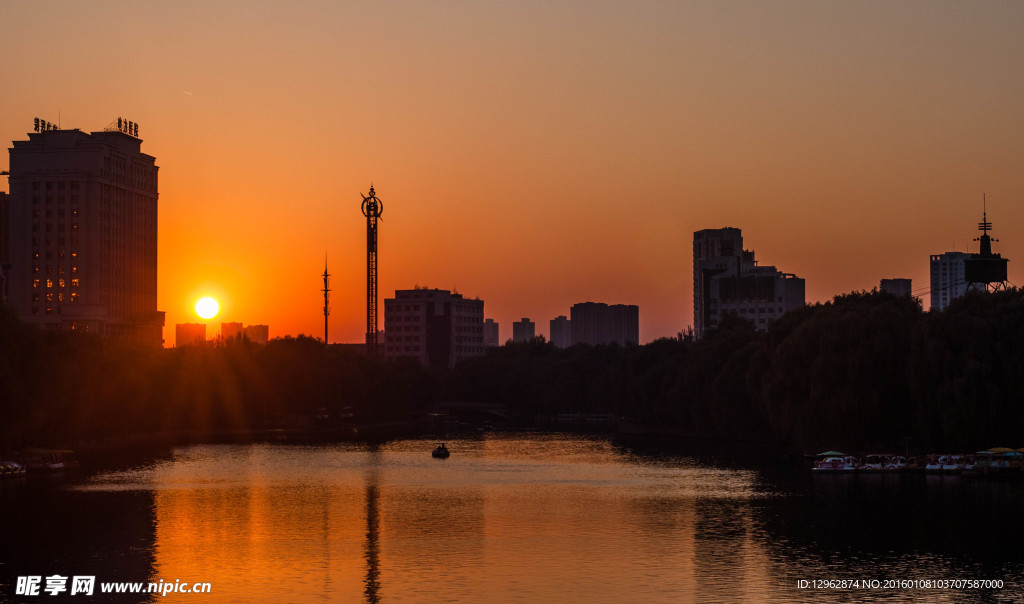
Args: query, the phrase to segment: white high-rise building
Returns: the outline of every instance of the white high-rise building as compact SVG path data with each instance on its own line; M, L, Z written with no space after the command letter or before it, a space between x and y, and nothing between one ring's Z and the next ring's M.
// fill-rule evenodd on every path
M965 262L972 255L964 252L948 252L930 256L930 276L931 298L930 302L932 310L944 310L952 300L963 295L967 287L967 283L965 275Z

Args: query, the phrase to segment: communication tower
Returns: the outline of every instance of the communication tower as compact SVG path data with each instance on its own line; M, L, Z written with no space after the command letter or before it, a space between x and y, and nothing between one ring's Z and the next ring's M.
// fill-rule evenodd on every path
M983 234L974 240L980 242L979 253L970 255L965 261L965 280L967 284L967 290L992 291L1007 289L1007 269L1008 259L992 252L991 242L1000 240L991 238L987 232L993 228L991 222L987 221L987 205L983 195L983 221L978 224L978 228Z
M329 296L330 290L329 286L330 282L330 275L327 268L327 260L325 255L325 270L322 276L324 284L322 291L324 295L324 304L323 308L324 320L324 343L328 345L328 317L330 313L329 302Z
M381 200L376 197L372 184L368 196L363 196L362 211L367 220L367 320L366 343L367 353L371 355L376 354L377 344L377 274L378 270L377 247L378 240L377 233L377 222L381 218L383 207Z

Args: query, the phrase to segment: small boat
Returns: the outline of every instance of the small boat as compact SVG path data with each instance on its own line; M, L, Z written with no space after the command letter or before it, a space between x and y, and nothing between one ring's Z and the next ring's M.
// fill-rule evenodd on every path
M907 467L908 463L905 457L894 454L871 454L866 456L865 461L858 469L861 471L886 472L898 471Z
M54 473L77 468L79 465L72 450L38 449L30 449L25 451L23 464L29 473L35 474L42 473Z
M432 457L437 458L447 458L451 455L447 448L445 443L439 443L433 451L432 453Z
M860 464L858 459L852 456L840 454L827 456L815 462L812 471L820 473L833 472L851 472L856 470Z
M26 473L26 468L17 462L13 461L0 461L0 476L5 477L23 477Z
M929 473L938 473L942 472L942 469L946 462L947 455L942 455L932 454L928 456L928 460L925 466L925 471Z

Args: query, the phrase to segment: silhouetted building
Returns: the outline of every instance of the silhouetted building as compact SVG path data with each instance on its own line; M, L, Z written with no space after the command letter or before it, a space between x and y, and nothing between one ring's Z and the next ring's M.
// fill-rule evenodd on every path
M512 340L515 342L530 342L535 336L535 323L527 318L524 318L519 321L513 323L513 335Z
M497 347L501 345L499 323L494 321L495 320L489 318L484 321L483 330L483 338L484 346L488 348Z
M458 294L444 290L423 288L408 290L396 290L394 298L384 299L384 355L391 359L406 357L415 358L424 365L436 367L452 367L459 361L484 354L483 327L484 302L478 299L469 300Z
M610 305L602 303L585 302L573 305L570 310L569 324L572 344L581 344L597 345L615 343L622 345L639 344L639 313L637 305Z
M175 343L176 347L195 345L204 345L206 342L206 324L193 324L176 324L175 329Z
M239 322L221 322L221 339L227 341L232 339L248 341L257 344L266 345L268 341L269 329L267 325L252 325L246 326Z
M269 340L269 326L265 325L249 325L244 327L242 337L246 340L253 343L261 345L266 345Z
M9 197L7 193L0 191L0 263L7 263L9 260L8 242L9 232Z
M549 323L549 330L550 340L553 345L558 348L569 348L572 344L571 322L566 316L559 316L554 319L551 319Z
M912 280L904 278L895 278L893 279L881 279L879 291L897 296L912 297Z
M983 234L974 241L979 241L979 253L973 254L965 261L965 278L968 290L972 289L985 291L1005 289L1008 287L1007 274L1008 259L1004 258L999 254L992 251L992 242L997 240L990 237L988 231L992 229L992 225L987 219L987 210L983 214L983 221L977 225Z
M752 322L757 329L762 330L785 313L805 305L805 281L792 274L781 272L773 266L758 266L753 250L744 250L741 229L727 227L720 229L705 229L694 233L694 334L699 340L709 330L715 328L726 314L733 313Z
M241 339L242 337L244 327L242 323L238 322L221 322L221 338L226 341L232 339Z
M30 133L28 141L14 141L10 153L10 273L10 304L26 322L47 328L86 331L106 336L131 338L160 346L165 315L157 310L157 168L154 157L141 153L141 139L118 130L87 133L78 130L50 130Z
M930 285L931 289L930 306L932 310L944 310L952 300L963 295L967 288L967 282L965 272L965 264L970 254L962 252L948 252L930 256Z
M8 300L7 278L10 267L9 254L9 195L5 192L0 192L0 303L6 304Z

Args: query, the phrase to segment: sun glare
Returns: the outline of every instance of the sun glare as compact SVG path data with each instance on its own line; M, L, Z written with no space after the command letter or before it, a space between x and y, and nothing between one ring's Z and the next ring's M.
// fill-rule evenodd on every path
M210 297L204 297L197 301L195 306L195 310L198 316L204 319L211 319L217 315L219 311L219 305L217 301Z

